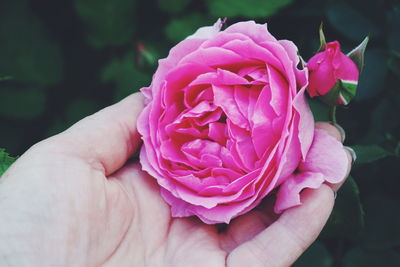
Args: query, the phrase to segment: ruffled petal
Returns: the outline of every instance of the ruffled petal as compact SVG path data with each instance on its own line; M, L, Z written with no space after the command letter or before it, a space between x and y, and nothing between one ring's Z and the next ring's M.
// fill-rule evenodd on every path
M333 183L338 183L344 180L346 176L348 167L348 158L342 144L324 130L316 129L314 132L314 139L310 149L305 160L299 164L298 172L288 177L279 188L275 205L275 212L279 213L286 209L296 206L301 204L300 198L300 194L303 189L308 188L316 189L320 187L322 183L326 182Z
M280 213L286 209L296 206L301 204L300 195L301 191L306 188L310 188L314 189L319 188L324 181L324 177L321 173L306 172L290 176L280 187L277 193L277 196L274 208L275 213Z
M258 24L253 21L246 21L244 22L239 22L232 25L225 29L224 32L231 33L240 33L244 34L249 37L255 42L258 43L266 41L270 41L277 42L276 38L271 35L268 30L267 25L268 24Z
M314 132L314 139L305 161L301 162L299 166L299 172L310 172L321 173L326 181L330 183L338 183L345 179L347 173L348 167L348 158L346 153L341 142L340 142L325 131L321 129L316 129Z

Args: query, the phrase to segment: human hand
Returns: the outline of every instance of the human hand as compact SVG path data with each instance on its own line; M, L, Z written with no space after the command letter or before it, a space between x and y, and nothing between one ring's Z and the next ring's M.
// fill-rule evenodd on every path
M140 138L136 130L136 119L143 107L141 94L135 94L118 103L82 120L66 131L35 145L19 158L0 180L0 266L214 266L287 266L293 263L316 238L330 215L334 202L334 195L331 188L337 190L338 186L322 185L318 190L304 190L301 194L303 205L288 210L278 217L272 211L273 199L269 198L256 209L234 220L223 231L214 225L206 225L196 218L171 218L169 207L160 196L157 182L141 170L139 164L127 161L137 149L140 143ZM316 125L340 140L340 134L333 126L325 123Z

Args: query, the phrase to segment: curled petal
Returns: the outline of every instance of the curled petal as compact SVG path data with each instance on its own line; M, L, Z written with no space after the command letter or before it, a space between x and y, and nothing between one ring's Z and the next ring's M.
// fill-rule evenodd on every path
M324 181L324 177L321 173L305 172L290 176L280 187L278 191L275 205L273 210L277 213L280 213L286 209L296 206L301 204L300 195L301 191L306 188L310 188L314 189L319 188Z
M348 167L348 158L346 153L341 142L340 142L330 135L325 131L321 129L315 129L313 142L309 151L307 155L306 160L300 163L299 168L299 172L312 172L319 173L323 174L326 181L330 183L338 183L345 179L347 173Z
M275 208L275 212L279 213L288 208L301 204L300 198L300 194L303 189L307 188L318 189L323 182L338 183L344 180L346 176L348 167L348 160L347 155L343 148L343 145L325 131L320 129L316 129L314 135L314 140L305 160L299 164L298 172L292 175L285 180L278 190Z
M232 25L227 28L224 32L231 33L240 33L244 34L252 39L254 42L259 43L266 41L270 41L277 42L276 38L272 36L269 32L266 24L258 24L253 21L247 21L243 22L240 22Z

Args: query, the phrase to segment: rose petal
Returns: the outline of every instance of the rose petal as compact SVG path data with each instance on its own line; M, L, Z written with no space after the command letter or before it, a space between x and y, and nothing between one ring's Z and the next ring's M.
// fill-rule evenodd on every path
M260 43L265 41L269 41L276 42L278 41L269 33L267 26L267 24L258 24L253 21L248 21L244 22L239 22L232 25L225 29L224 32L229 33L239 33L244 34L249 37L256 43Z
M223 45L223 48L229 51L233 52L238 55L243 59L254 60L260 64L266 64L273 66L279 70L284 70L282 64L270 51L259 45L251 41L247 40L244 41L240 40L233 40Z
M300 192L305 188L310 188L314 189L319 188L324 181L324 177L321 173L306 172L297 174L290 177L281 185L277 193L277 196L274 208L275 213L280 213L286 209L296 206L301 204L300 196Z
M223 23L221 20L222 19L218 19L213 26L203 27L199 28L194 34L187 37L186 40L189 39L210 39L214 37L219 33Z
M228 65L242 64L246 63L254 63L254 60L246 60L240 55L230 50L220 47L212 47L208 48L202 48L195 51L183 57L179 64L184 64L191 63L197 65L202 65L211 67L216 68Z
M326 181L330 183L338 183L342 181L345 177L347 173L348 167L348 158L346 153L341 142L340 142L330 135L325 131L321 129L315 129L314 134L314 138L310 149L307 155L306 160L299 165L299 170L302 172L314 172L323 174Z
M191 82L190 86L206 84L215 85L246 85L250 83L244 78L230 71L218 68L216 72L212 72L199 75L195 80Z
M212 85L214 96L214 104L222 109L231 122L240 127L244 129L250 129L249 120L242 114L240 109L237 104L234 97L234 90L231 86L216 85Z

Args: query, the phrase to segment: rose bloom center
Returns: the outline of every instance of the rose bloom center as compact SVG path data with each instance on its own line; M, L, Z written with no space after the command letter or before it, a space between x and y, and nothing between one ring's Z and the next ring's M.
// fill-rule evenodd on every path
M268 65L264 62L251 61L240 64L210 67L197 69L187 65L186 74L177 76L175 72L171 73L163 91L162 103L164 110L160 118L160 151L165 164L165 168L178 183L204 196L222 192L224 187L240 177L261 168L267 157L278 141L286 118L288 83L274 67ZM186 71L184 65L180 70L181 74Z

